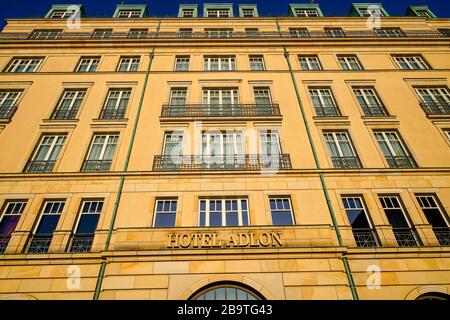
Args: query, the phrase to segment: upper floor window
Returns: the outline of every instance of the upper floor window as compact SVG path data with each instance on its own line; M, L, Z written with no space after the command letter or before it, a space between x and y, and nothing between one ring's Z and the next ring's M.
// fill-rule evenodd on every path
M212 56L208 57L204 57L204 70L207 71L231 71L236 70L236 60L235 56Z
M214 226L222 227L229 226L249 226L248 205L247 198L231 198L229 199L225 198L223 199L200 199L199 226L213 227Z
M448 87L417 87L415 89L421 100L421 104L425 112L429 115L450 115L450 93Z
M374 30L378 36L385 37L404 37L405 35L401 28L398 28L395 27L391 28L386 28L374 29Z
M233 30L234 29L228 28L208 28L206 29L205 30L205 36L209 38L228 38L232 36Z
M107 39L111 37L113 29L95 29L92 34L92 38L95 39Z
M242 12L242 17L253 17L255 16L255 12L254 9L243 9Z
M432 18L432 17L428 11L429 10L425 10L417 9L419 10L415 10L415 11L417 15L418 16L430 18Z
M280 142L279 135L277 130L269 130L263 129L265 130L260 130L260 145L261 149L260 154L266 156L277 156L281 154L282 153L281 148Z
M100 61L100 57L82 57L79 62L76 69L76 72L95 72L97 68Z
M259 37L260 35L259 29L257 28L245 28L245 35L248 37Z
M51 117L51 119L58 120L62 120L75 119L77 115L79 109L84 98L86 93L86 89L66 89L63 93L58 104Z
M381 100L378 96L375 89L371 87L354 87L353 91L356 97L365 116L387 116L388 114L384 106L381 102Z
M254 87L253 89L255 101L255 104L264 106L268 106L272 104L270 89L266 87Z
M376 131L374 134L379 145L388 163L389 167L394 168L412 168L417 166L414 160L405 146L397 131Z
M300 65L301 70L322 70L322 67L319 59L318 56L314 55L305 56L303 55L299 55L298 58Z
M289 32L292 38L293 37L297 37L302 38L309 37L309 33L307 28L289 28Z
M36 72L43 60L43 58L33 57L24 57L22 58L13 58L12 60L7 67L5 72L15 73L28 72Z
M182 12L182 17L185 18L190 18L194 17L195 11L194 9L183 9Z
M146 38L148 34L148 29L143 29L138 28L134 29L130 29L128 36L130 38L137 39L142 38Z
M3 254L9 242L11 235L15 230L18 223L26 205L27 201L25 200L10 200L5 202L2 212L0 216L0 254Z
M117 69L117 71L122 72L130 72L137 71L139 66L140 61L140 57L121 57Z
M155 209L153 227L164 227L166 228L175 227L176 223L177 199L157 199Z
M137 18L141 16L141 10L119 10L118 14L117 15L118 18Z
M230 17L230 10L228 9L208 9L207 12L207 17Z
M435 194L425 194L423 195L416 195L417 200L428 222L432 227L436 237L442 246L450 246L450 221L447 215Z
M57 39L60 34L61 34L61 30L58 30L51 29L47 30L33 30L29 38L35 40L40 40Z
M295 15L298 17L319 17L319 14L317 10L315 9L302 9L296 8L295 11Z
M65 19L71 17L75 14L75 11L73 10L54 10L51 15L50 18L55 19Z
M177 56L175 60L175 71L187 71L189 70L190 58L189 56Z
M24 172L29 173L46 173L52 171L57 159L60 152L63 146L67 136L66 134L44 134L41 138L30 160L24 169Z
M340 117L341 115L340 111L335 101L334 97L330 88L310 88L309 90L310 94L317 116L322 117Z
M344 32L342 28L325 28L324 30L326 35L329 37L336 38L341 38L345 36Z
M272 220L272 225L277 226L294 225L294 219L292 209L291 202L289 197L269 197L269 202Z
M23 91L19 90L0 90L0 119L11 119L12 115L13 114L16 107L19 99Z
M80 171L87 172L102 172L109 171L111 166L116 146L119 138L119 134L94 134L91 143L86 159L83 164L82 170Z
M72 237L69 251L74 253L89 252L91 249L93 242L95 233L103 206L103 200L84 200L81 205L80 211L74 231L73 237Z
M261 71L265 70L264 57L261 55L251 55L249 56L250 66L252 71Z
M421 55L403 55L401 56L394 56L394 58L399 68L404 70L409 69L415 70L424 69L429 69L429 67Z
M192 37L193 31L193 29L191 28L180 28L179 31L179 36L182 38L188 38Z
M202 132L202 154L205 158L205 160L209 160L209 157L213 157L218 156L218 159L210 159L213 161L207 161L214 165L214 160L217 160L217 162L221 162L228 159L222 159L223 155L229 156L242 155L244 154L244 150L242 132Z
M338 59L342 69L345 70L361 70L362 68L360 62L359 64L358 58L354 55L338 55Z
M327 144L328 150L330 154L331 159L335 168L361 168L361 164L358 157L356 153L352 142L347 132L345 131L339 131L337 132L324 132L324 137Z
M187 93L187 89L185 88L172 88L170 94L170 105L184 106L186 105Z
M203 104L214 105L231 105L239 103L239 94L237 89L233 88L224 88L218 89L212 88L203 89Z
M365 17L378 16L384 16L384 14L381 9L382 8L376 8L376 6L373 6L373 8L359 8L358 10L361 16Z
M110 89L104 106L100 115L100 119L120 119L124 118L131 94L131 89Z
M166 132L164 136L163 155L168 156L178 157L182 155L183 137L183 132L181 131L175 131L171 132Z

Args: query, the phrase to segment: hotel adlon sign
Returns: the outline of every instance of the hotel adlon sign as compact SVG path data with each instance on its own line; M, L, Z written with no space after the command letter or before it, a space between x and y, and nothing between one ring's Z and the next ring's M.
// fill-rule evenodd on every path
M283 246L282 233L280 232L230 232L226 233L210 232L205 233L174 233L168 234L168 243L167 248L231 248L254 247L278 247Z

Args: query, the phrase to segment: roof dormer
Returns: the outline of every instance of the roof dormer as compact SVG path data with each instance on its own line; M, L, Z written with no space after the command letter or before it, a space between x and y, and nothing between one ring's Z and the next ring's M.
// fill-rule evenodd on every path
M349 16L360 17L367 17L374 16L378 14L383 17L387 17L389 16L388 12L384 9L382 4L380 3L353 3L350 10L349 15Z
M51 9L46 14L45 18L58 19L66 19L72 16L78 11L80 14L80 16L84 17L85 15L84 8L82 4L55 4L57 5L52 5Z
M147 5L143 4L139 5L132 5L129 4L125 5L117 5L114 13L113 18L140 18L147 17L148 14L147 9Z
M239 17L243 18L258 17L259 17L259 15L256 4L240 4L238 5Z
M409 6L406 12L406 15L409 16L413 16L431 18L437 18L437 16L430 10L428 6L424 5L425 6Z
M233 17L233 4L231 3L206 3L208 4L204 4L204 6L203 17L207 17L212 18L216 17L219 18L224 18Z
M179 6L178 17L183 18L194 18L198 17L198 5L196 4L180 4Z
M299 17L323 17L323 14L318 4L289 4L289 9L288 13L290 16Z

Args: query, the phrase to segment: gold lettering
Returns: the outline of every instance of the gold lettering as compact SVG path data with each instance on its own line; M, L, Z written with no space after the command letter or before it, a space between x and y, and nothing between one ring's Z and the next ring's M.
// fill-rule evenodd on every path
M255 234L253 233L249 233L250 239L250 246L253 247L258 247L259 245L258 241L257 240L256 238L255 240Z
M211 247L211 234L202 234L202 247Z
M230 236L226 245L227 247L231 247L231 246L233 247L237 245L236 238L235 240L234 234L230 234Z
M267 233L264 232L259 235L259 243L264 247L266 247L270 245L271 239ZM265 241L264 239L265 237Z
M212 234L212 247L221 247L221 242L218 238L218 234L217 233L213 233L215 234Z
M181 234L179 242L181 247L184 248L188 248L190 246L191 242L191 235L187 234ZM186 239L187 241L184 240Z
M242 247L248 246L250 242L249 235L245 233L238 233L239 242L239 246Z
M169 240L169 246L168 244L167 248L178 248L179 246L179 234L168 234Z
M270 233L272 241L272 246L273 246L277 245L275 244L276 242L278 245L279 246L283 246L281 236L281 232L272 232Z

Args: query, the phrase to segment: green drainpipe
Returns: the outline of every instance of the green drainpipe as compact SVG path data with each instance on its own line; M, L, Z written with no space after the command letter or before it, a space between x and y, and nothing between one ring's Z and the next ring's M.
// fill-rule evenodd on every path
M289 57L289 53L285 47L283 47L284 51L284 55L288 65L291 77L294 87L299 107L302 117L307 133L308 138L313 154L315 162L317 169L321 169L320 163L310 129L303 106L296 80ZM339 229L334 211L332 206L323 172L319 172L319 176L326 201L327 205L338 240L340 246L344 246L341 234ZM354 300L359 300L357 292L354 283L349 265L346 257L344 256L342 259L344 267L352 294Z
M149 75L154 56L155 48L153 48L149 56L149 61L141 94L138 108L133 127L132 133L129 144L123 171L125 173L128 169L129 163L134 142L141 111L149 77ZM114 204L113 212L105 244L103 251L108 251L117 214L122 194L122 192L126 176L122 174L116 196L116 200ZM93 300L98 300L100 293L106 267L106 261L102 261L94 295ZM159 23L157 29L159 31Z

